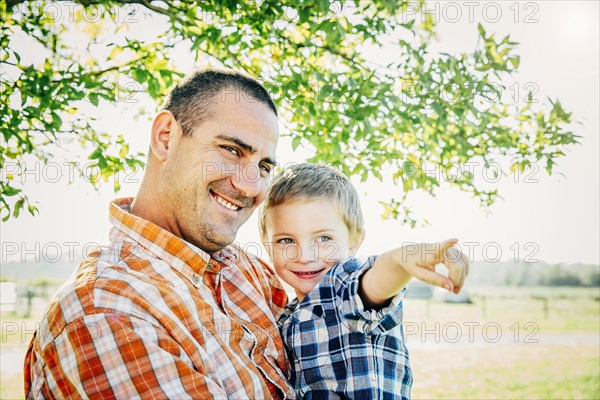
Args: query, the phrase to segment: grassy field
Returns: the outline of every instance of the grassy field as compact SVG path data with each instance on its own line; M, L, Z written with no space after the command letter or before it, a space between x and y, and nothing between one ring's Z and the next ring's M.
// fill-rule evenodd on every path
M598 345L539 345L516 344L511 346L498 346L490 345L483 348L471 348L467 347L434 351L412 351L411 358L414 374L413 399L596 399L600 398L600 365Z
M572 288L479 288L470 290L473 300L473 304L452 304L413 299L405 299L405 330L414 376L413 399L600 399L600 290ZM25 320L9 315L2 315L0 399L23 398L22 359L36 321L43 309L44 303L36 299L34 318Z
M412 299L405 300L405 331L414 374L413 399L600 399L600 290L563 288L557 290L546 288L481 288L471 291L474 304L451 304Z

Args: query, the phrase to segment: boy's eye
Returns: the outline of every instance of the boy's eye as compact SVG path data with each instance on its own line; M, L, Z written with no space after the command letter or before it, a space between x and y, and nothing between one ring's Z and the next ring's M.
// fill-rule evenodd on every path
M293 240L290 238L282 238L277 241L278 244L293 244Z
M327 242L332 240L332 237L325 235L323 235L318 238L318 241L323 242Z

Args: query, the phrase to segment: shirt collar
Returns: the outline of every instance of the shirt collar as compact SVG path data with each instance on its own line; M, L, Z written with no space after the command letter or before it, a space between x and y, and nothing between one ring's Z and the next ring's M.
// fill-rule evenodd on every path
M126 236L168 264L177 269L184 272L186 266L192 269L193 273L202 275L206 272L217 273L221 268L235 263L238 257L236 249L230 245L218 252L210 255L196 246L180 238L151 222L130 213L133 197L115 199L110 203L109 210L110 220L112 227L110 235L111 241L116 242Z

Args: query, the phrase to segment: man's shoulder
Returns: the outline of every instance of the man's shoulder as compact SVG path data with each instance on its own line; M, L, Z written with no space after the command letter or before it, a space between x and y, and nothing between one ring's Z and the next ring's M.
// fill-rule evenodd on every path
M46 325L51 332L58 332L74 321L86 316L109 310L117 312L127 312L125 305L129 303L123 299L132 296L134 292L141 291L146 287L152 287L158 284L157 276L160 275L160 269L166 269L162 262L134 254L130 248L119 246L100 246L90 252L75 268L71 275L58 290L48 304L46 318L42 323ZM164 279L159 281L168 281Z

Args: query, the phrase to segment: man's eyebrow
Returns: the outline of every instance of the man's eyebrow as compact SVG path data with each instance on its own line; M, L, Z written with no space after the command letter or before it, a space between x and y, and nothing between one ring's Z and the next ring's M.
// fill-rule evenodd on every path
M251 154L252 154L256 153L256 149L255 149L249 144L236 137L229 136L225 135L217 135L216 138L234 143ZM261 160L272 165L276 165L276 161L269 157L265 158Z
M256 150L250 145L236 137L229 136L223 135L218 135L217 138L234 143L248 152L252 154L256 152Z

